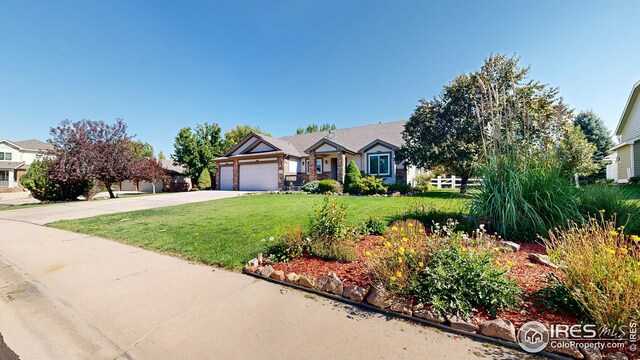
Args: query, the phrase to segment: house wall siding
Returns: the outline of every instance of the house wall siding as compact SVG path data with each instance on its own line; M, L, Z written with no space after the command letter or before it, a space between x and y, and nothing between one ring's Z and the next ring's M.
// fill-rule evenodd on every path
M639 176L640 174L640 141L636 141L634 144L633 149L633 159L634 167L633 165L634 176Z
M640 101L635 101L623 128L621 132L621 142L625 142L637 137L640 137Z
M627 145L617 149L618 156L620 160L618 164L618 179L624 182L628 181L627 168L631 167L631 145Z

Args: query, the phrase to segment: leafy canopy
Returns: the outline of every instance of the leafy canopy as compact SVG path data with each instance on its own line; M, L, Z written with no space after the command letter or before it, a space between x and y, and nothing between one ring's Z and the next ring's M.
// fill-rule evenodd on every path
M319 125L313 123L304 128L301 127L296 130L296 134L301 134L318 132L325 131L336 130L337 128L335 124L327 123Z
M226 152L241 141L245 137L251 132L268 136L272 136L268 133L264 132L258 127L253 127L250 125L236 125L235 127L229 130L224 133L225 140L224 141L224 152Z
M211 160L224 154L224 142L221 133L220 127L215 123L210 124L205 123L203 124L197 124L194 130L188 127L180 129L174 141L174 153L172 156L173 161L184 166L185 170L185 174L193 179L197 179L205 168L211 172L215 171Z

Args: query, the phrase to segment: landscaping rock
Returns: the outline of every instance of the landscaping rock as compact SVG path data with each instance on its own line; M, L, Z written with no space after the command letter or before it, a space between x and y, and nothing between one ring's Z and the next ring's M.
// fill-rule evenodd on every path
M520 245L516 243L509 241L501 240L500 243L505 247L515 252L519 251L520 249Z
M392 197L401 197L401 193L398 191L396 191L392 193Z
M593 347L580 347L579 350L584 356L585 360L602 360L603 358L601 351L597 348Z
M516 336L515 327L511 321L504 319L494 319L496 320L485 321L480 324L480 333L487 336L503 339L509 341L516 342Z
M536 254L529 254L529 257L528 257L531 262L540 264L548 266L557 269L558 267L556 264L552 263L548 255Z
M270 265L266 265L259 270L261 275L268 278L271 276L274 271L273 267Z
M285 280L285 276L284 271L280 270L275 270L270 276L270 278L275 279L273 280L283 281Z
M334 272L329 272L329 274L320 278L316 284L316 289L327 292L339 295L342 295L344 289L343 284Z
M301 275L299 280L299 284L302 286L309 288L314 288L315 286L315 278L310 276L305 275Z
M391 306L392 299L385 290L381 287L374 287L366 299L367 303L380 308L387 308Z
M257 258L259 262L259 264L262 264L264 260L264 258L263 253L259 253Z
M293 272L292 273L288 273L286 276L286 281L290 283L297 284L299 281L301 277L301 276Z
M354 301L360 302L364 301L365 296L367 292L365 289L356 285L347 285L344 289L343 293L342 294L343 297L348 298Z
M260 266L260 263L258 259L257 258L253 258L255 259L251 259L247 264L247 267L256 267Z
M435 313L425 309L421 309L417 310L414 309L413 314L413 316L424 319L430 321L442 324L446 322L445 318Z
M246 266L244 269L245 273L249 274L250 273L255 273L259 268L260 267L250 266Z
M577 359L584 359L584 355L580 351L576 345L570 346L568 343L568 341L562 345L559 345L564 342L561 340L557 340L553 342L550 342L544 350L547 351L559 354L564 355L570 356Z
M412 310L412 306L413 304L411 300L403 300L399 301L394 301L390 309L392 311L405 314L411 316L413 311Z
M447 319L450 324L452 328L470 332L475 332L479 330L479 327L465 320L459 318L455 316L449 316L451 317L447 317Z
M628 357L624 354L620 352L615 352L617 353L613 353L606 355L605 360L628 360Z

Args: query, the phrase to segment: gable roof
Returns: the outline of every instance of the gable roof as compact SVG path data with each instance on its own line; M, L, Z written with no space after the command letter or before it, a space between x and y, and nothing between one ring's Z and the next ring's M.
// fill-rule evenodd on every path
M232 154L244 144L251 139L255 138L270 145L275 148L272 152L274 153L283 154L299 157L302 155L290 142L268 136L252 132L225 153L224 157L232 156ZM270 152L264 152L265 154Z
M167 170L167 172L173 175L180 175L184 174L184 170L183 166L174 163L173 160L165 159L161 159L163 160L159 160L161 166Z
M621 135L623 127L625 126L630 112L633 108L633 106L637 100L638 96L640 93L640 80L634 84L634 85L628 99L622 114L615 131L615 135Z
M333 130L331 136L329 136L330 131L324 131L283 137L279 139L290 143L306 155L305 151L325 138L351 151L356 152L375 141L379 140L397 147L399 147L403 144L402 134L406 120L398 121Z
M30 140L14 141L4 140L0 140L6 142L19 148L23 150L32 150L41 151L52 150L55 148L51 144L35 139L28 139Z

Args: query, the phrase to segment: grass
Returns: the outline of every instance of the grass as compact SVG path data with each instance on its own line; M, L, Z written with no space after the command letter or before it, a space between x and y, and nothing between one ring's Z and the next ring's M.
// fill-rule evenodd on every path
M47 226L103 237L162 252L181 256L191 260L233 269L240 269L245 262L264 250L267 244L261 240L273 236L290 224L307 225L314 201L322 200L322 196L310 195L285 195L278 194L247 196L147 210L136 211L76 220L58 221ZM467 203L467 198L450 191L433 191L418 197L358 197L352 196L338 197L338 201L348 203L347 220L351 226L364 222L371 214L389 220L399 213L416 204L428 204L444 211L456 212L463 211Z
M42 206L47 204L36 203L32 203L34 204L30 204L10 205L0 205L0 211L15 210L29 208L37 207Z

